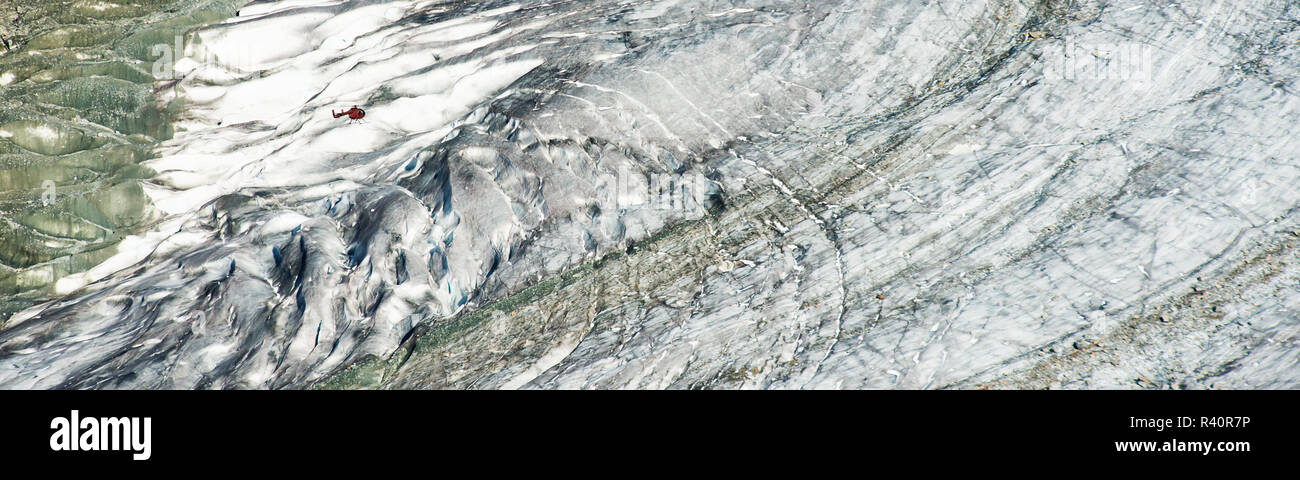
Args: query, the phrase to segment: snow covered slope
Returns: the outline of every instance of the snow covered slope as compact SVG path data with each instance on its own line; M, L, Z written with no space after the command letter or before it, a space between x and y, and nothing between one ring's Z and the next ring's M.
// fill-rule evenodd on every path
M160 173L145 190L166 218L155 231L130 238L119 256L59 284L68 297L21 313L0 335L0 385L11 388L281 388L285 387L588 388L1296 387L1300 380L1299 266L1300 145L1294 140L1300 8L1287 1L1111 2L812 2L733 1L413 2L295 0L249 4L234 19L192 33L177 71L185 77L168 91L186 112L150 167ZM357 104L367 110L364 123L348 123L329 114Z

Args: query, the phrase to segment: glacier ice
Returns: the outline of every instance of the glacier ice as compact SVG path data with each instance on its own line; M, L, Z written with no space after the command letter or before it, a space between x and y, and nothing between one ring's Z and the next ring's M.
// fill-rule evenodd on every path
M1296 388L1298 367L1300 151L1295 139L1300 12L1294 2L1206 0L1166 4L1132 1L775 2L771 1L481 2L293 0L252 2L235 17L190 32L176 85L161 92L181 111L173 134L142 164L158 174L141 187L162 217L151 230L124 239L117 255L60 281L66 296L25 310L0 330L0 387L33 388ZM355 105L366 108L365 123L344 123L326 112Z

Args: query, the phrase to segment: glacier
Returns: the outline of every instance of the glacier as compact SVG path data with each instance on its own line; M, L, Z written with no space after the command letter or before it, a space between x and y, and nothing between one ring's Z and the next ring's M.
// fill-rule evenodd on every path
M1292 1L876 1L780 2L764 0L486 1L285 0L248 2L234 17L190 31L159 96L175 110L174 133L140 164L157 174L139 183L158 217L95 266L57 279L57 297L14 314L0 329L0 387L113 389L322 388L780 389L1103 388L1300 388L1300 149L1295 78L1300 65L1300 6ZM360 123L328 115L355 104L368 112Z

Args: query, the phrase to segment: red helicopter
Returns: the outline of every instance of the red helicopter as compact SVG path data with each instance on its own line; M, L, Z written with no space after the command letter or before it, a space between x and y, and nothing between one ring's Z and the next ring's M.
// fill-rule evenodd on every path
M354 105L351 109L338 112L331 110L331 112L334 118L339 118L343 116L347 116L352 121L364 119L365 111Z

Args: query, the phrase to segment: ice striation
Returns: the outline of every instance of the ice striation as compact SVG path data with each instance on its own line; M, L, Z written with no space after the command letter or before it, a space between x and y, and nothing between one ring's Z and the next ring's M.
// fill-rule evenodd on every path
M150 226L158 218L140 184L155 173L139 165L158 141L172 137L172 129L167 120L171 113L154 94L158 78L151 72L152 54L169 47L163 39L179 36L195 26L218 22L234 14L235 0L138 0L128 4L94 1L34 0L0 0L0 327L15 313L69 292L55 287L61 279L95 267L116 254L119 241Z
M184 113L147 166L158 174L143 188L163 219L123 243L105 263L59 281L63 297L16 314L0 331L0 387L17 388L1293 388L1300 386L1300 218L1297 72L1300 67L1300 6L1291 1L930 1L781 2L765 1L489 2L296 0L247 4L231 19L190 32L175 84L161 90ZM364 122L343 122L328 111L365 107Z

